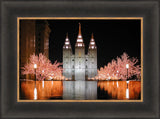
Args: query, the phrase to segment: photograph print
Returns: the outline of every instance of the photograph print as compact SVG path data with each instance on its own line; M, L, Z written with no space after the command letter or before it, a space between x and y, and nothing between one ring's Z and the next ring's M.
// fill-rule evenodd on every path
M35 18L30 17L28 18L17 18L18 29L17 27L18 37L17 41L18 43L18 71L17 100L23 102L28 101L50 102L59 101L63 102L67 101L72 102L80 101L97 102L105 102L109 101L114 102L120 101L121 102L139 102L143 101L143 35L143 18L115 18L98 18L91 18L93 17L85 18Z

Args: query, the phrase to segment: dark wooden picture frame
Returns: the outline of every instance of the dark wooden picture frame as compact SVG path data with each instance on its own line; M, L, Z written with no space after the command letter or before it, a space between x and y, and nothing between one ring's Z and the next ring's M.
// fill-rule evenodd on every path
M86 1L88 0L80 1L52 1L48 0L44 1L38 0L39 1L5 0L1 2L1 57L1 118L142 118L140 117L147 118L159 118L159 0L152 1L148 0L114 1L102 1L104 0L96 1ZM17 17L143 17L143 102L17 102L17 60Z

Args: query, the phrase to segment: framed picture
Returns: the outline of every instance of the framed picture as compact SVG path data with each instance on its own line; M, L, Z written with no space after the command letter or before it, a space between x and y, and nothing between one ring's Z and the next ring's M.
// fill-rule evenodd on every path
M118 102L143 102L143 29L143 18L135 17L43 17L38 18L34 17L23 17L21 18L17 18L18 27L17 32L18 39L17 40L18 46L17 50L19 54L18 57L17 67L19 74L17 80L18 83L17 88L17 99L21 102L25 101L52 102L58 101L63 102ZM131 54L132 58L127 54L127 50ZM119 57L115 55L121 55Z
M142 118L159 118L159 46L159 15L158 11L159 7L159 1L136 1L131 1L52 1L1 1L2 6L1 23L2 27L1 32L1 54L1 88L1 118Z

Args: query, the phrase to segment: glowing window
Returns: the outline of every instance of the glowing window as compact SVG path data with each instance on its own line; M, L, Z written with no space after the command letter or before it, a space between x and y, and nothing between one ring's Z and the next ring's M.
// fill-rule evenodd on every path
M78 44L78 46L82 46L82 44Z
M70 44L68 43L70 42L65 42L66 45Z
M96 43L92 42L90 43L93 45Z
M79 34L78 38L82 38L81 34L80 36Z
M82 39L78 39L77 42L83 42L83 40Z
M68 41L68 38L65 40Z

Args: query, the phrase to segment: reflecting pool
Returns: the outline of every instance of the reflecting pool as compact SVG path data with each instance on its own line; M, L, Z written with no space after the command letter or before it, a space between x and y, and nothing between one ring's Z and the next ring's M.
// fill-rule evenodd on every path
M20 99L23 100L113 100L140 100L141 98L141 82L139 81L35 81L20 81Z

